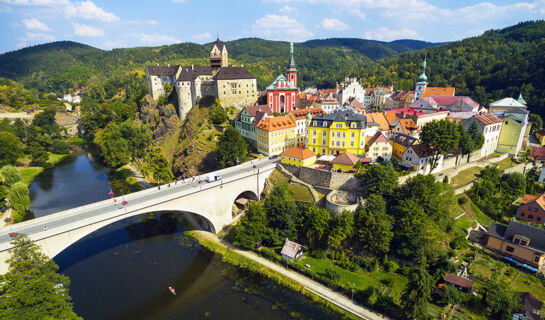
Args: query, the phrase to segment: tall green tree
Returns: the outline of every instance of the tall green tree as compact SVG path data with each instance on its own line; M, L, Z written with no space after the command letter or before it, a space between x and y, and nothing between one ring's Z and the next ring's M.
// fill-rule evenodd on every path
M339 249L347 239L348 241L354 234L354 217L353 213L345 210L340 214L331 219L330 224L328 235L327 244L329 248L335 249Z
M269 239L270 231L268 227L268 222L266 213L261 202L251 202L245 214L241 219L240 223L235 226L235 236L234 245L249 249L253 249L258 241L263 241L267 243Z
M311 204L306 211L305 216L305 222L304 227L306 231L306 236L309 241L311 249L315 247L321 242L323 237L326 233L328 229L329 223L331 219L331 215L327 210L322 208L318 208L315 204Z
M393 238L394 234L392 230L394 222L393 217L386 213L386 204L382 197L378 195L372 194L368 197L365 206L358 207L355 213L355 228L357 237L364 248L376 255L380 255L381 256L388 253L390 249L390 243Z
M530 113L529 116L529 121L532 125L532 133L534 133L540 130L543 126L543 121L539 114L534 113Z
M506 283L498 283L495 285L491 285L486 292L486 302L491 311L491 315L493 319L504 320L508 320L512 319L513 312L517 310L519 306L519 300L517 296L511 291Z
M16 167L10 165L6 165L0 169L0 173L2 176L5 182L8 186L10 186L17 182L21 180L21 176L19 172Z
M425 256L428 248L429 242L427 235L428 221L424 212L421 206L413 200L403 200L391 209L396 218L394 228L393 249L400 255L407 258L415 258Z
M367 187L369 193L380 195L386 197L392 195L394 190L398 185L398 175L395 171L392 166L384 165L373 165L366 169L362 176L363 179Z
M234 128L230 126L225 131L221 136L219 141L217 145L216 156L216 161L219 168L223 168L235 165L237 164L237 159L240 163L246 161L247 157L247 151L248 145L240 133Z
M426 269L421 263L410 269L408 276L408 283L400 298L402 308L407 319L427 319L427 306L429 302L433 283L432 277L429 275Z
M285 238L294 238L296 234L296 219L298 215L298 209L292 197L290 192L285 185L280 186L276 186L266 198L264 202L264 207L269 223L269 227L275 232L272 238L274 244L278 245L284 242Z
M14 222L20 222L23 218L25 213L29 210L30 206L30 202L29 193L28 187L21 181L20 181L13 184L10 189L8 197L10 205L14 209L18 212L18 216L13 220L17 220Z
M483 147L484 141L484 137L477 124L477 122L473 121L469 126L467 130L467 132L471 138L473 142L474 149L477 150Z
M39 113L33 118L32 125L39 127L43 129L50 135L59 132L59 127L55 120L56 111L57 111L55 107L49 107L40 113Z
M0 165L2 166L8 164L15 164L18 158L22 157L22 152L21 147L22 143L20 139L16 136L9 132L0 131Z
M144 157L143 166L143 171L155 181L159 183L164 183L172 181L175 178L170 168L168 160L164 154L162 146L151 146L146 149Z
M82 319L74 313L69 292L70 281L67 277L57 273L58 267L53 261L42 253L39 247L30 240L28 236L21 234L16 236L12 243L14 247L11 251L11 255L7 262L9 266L9 272L0 276L0 297L0 318L8 320L29 319L59 319Z
M423 127L420 138L422 142L430 145L433 149L433 153L434 155L430 163L431 171L437 167L440 156L446 156L448 152L453 150L459 146L460 135L460 131L457 124L446 120L441 120L439 121L434 121L426 123Z

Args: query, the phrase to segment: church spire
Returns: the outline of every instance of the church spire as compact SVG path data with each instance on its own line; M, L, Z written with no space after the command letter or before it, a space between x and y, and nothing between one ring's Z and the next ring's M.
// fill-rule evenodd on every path
M290 42L290 57L287 69L287 71L297 71L294 58L293 56L294 48L293 42Z
M521 93L520 91L519 96L517 101L522 104L525 105L527 105L527 103L524 99L522 95L522 91Z
M426 60L426 56L425 59L423 63L422 64L422 73L418 78L418 83L427 83L427 79L428 79L425 73L426 69L426 64L427 66Z

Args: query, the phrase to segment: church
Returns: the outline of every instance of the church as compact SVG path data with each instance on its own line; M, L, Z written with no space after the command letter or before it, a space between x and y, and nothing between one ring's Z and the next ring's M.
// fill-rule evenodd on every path
M180 119L184 120L187 114L200 98L207 96L219 98L223 106L239 107L256 103L258 97L256 80L255 76L243 67L229 66L227 46L217 38L210 52L210 66L198 66L194 65L188 66L179 65L155 66L146 66L146 73L148 92L155 101L162 96L168 95L172 92L165 92L165 84L173 86L172 93L176 93L178 105L178 112Z
M287 77L282 74L280 74L266 89L267 104L272 111L278 113L287 113L296 109L297 101L297 95L299 91L297 85L297 70L293 54L293 43L290 43L290 56L286 71Z

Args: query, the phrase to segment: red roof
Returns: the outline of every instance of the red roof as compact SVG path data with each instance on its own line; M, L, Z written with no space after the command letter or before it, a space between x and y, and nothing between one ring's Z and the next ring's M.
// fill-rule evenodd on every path
M425 114L432 113L432 110L428 110L431 112L426 112L427 109L415 109L408 107L404 108L403 108L392 110L396 113L394 114L413 116L417 116ZM437 110L433 110L434 113Z
M332 163L337 164L355 165L358 161L360 161L359 157L349 152L345 152L345 153L338 155L332 162Z
M532 157L537 158L537 157L545 155L545 147L533 147L531 151L531 153Z
M422 98L438 95L443 96L454 96L455 92L455 88L453 87L426 87L422 95Z
M486 114L477 115L476 114L475 119L479 121L486 126L487 125L502 123L502 120L495 116L495 115L488 113L484 113Z
M473 280L468 279L462 277L455 274L446 272L444 278L445 282L453 284L467 289L472 290L473 284Z

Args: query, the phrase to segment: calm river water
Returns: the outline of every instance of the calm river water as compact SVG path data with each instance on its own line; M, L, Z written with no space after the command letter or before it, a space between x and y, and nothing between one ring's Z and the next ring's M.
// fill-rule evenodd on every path
M339 317L311 302L299 294L280 287L271 281L232 266L221 261L221 257L203 249L191 238L184 235L183 231L188 228L188 223L178 215L166 212L150 214L123 220L101 229L80 240L57 256L55 260L60 267L60 271L71 278L71 294L76 312L85 319L333 319ZM110 182L115 193L128 192L122 173L107 168L94 156L95 152L90 146L84 146L76 150L71 156L56 167L40 174L30 188L33 214L37 217L73 207L105 199L110 189ZM167 290L169 286L176 288L176 297Z

